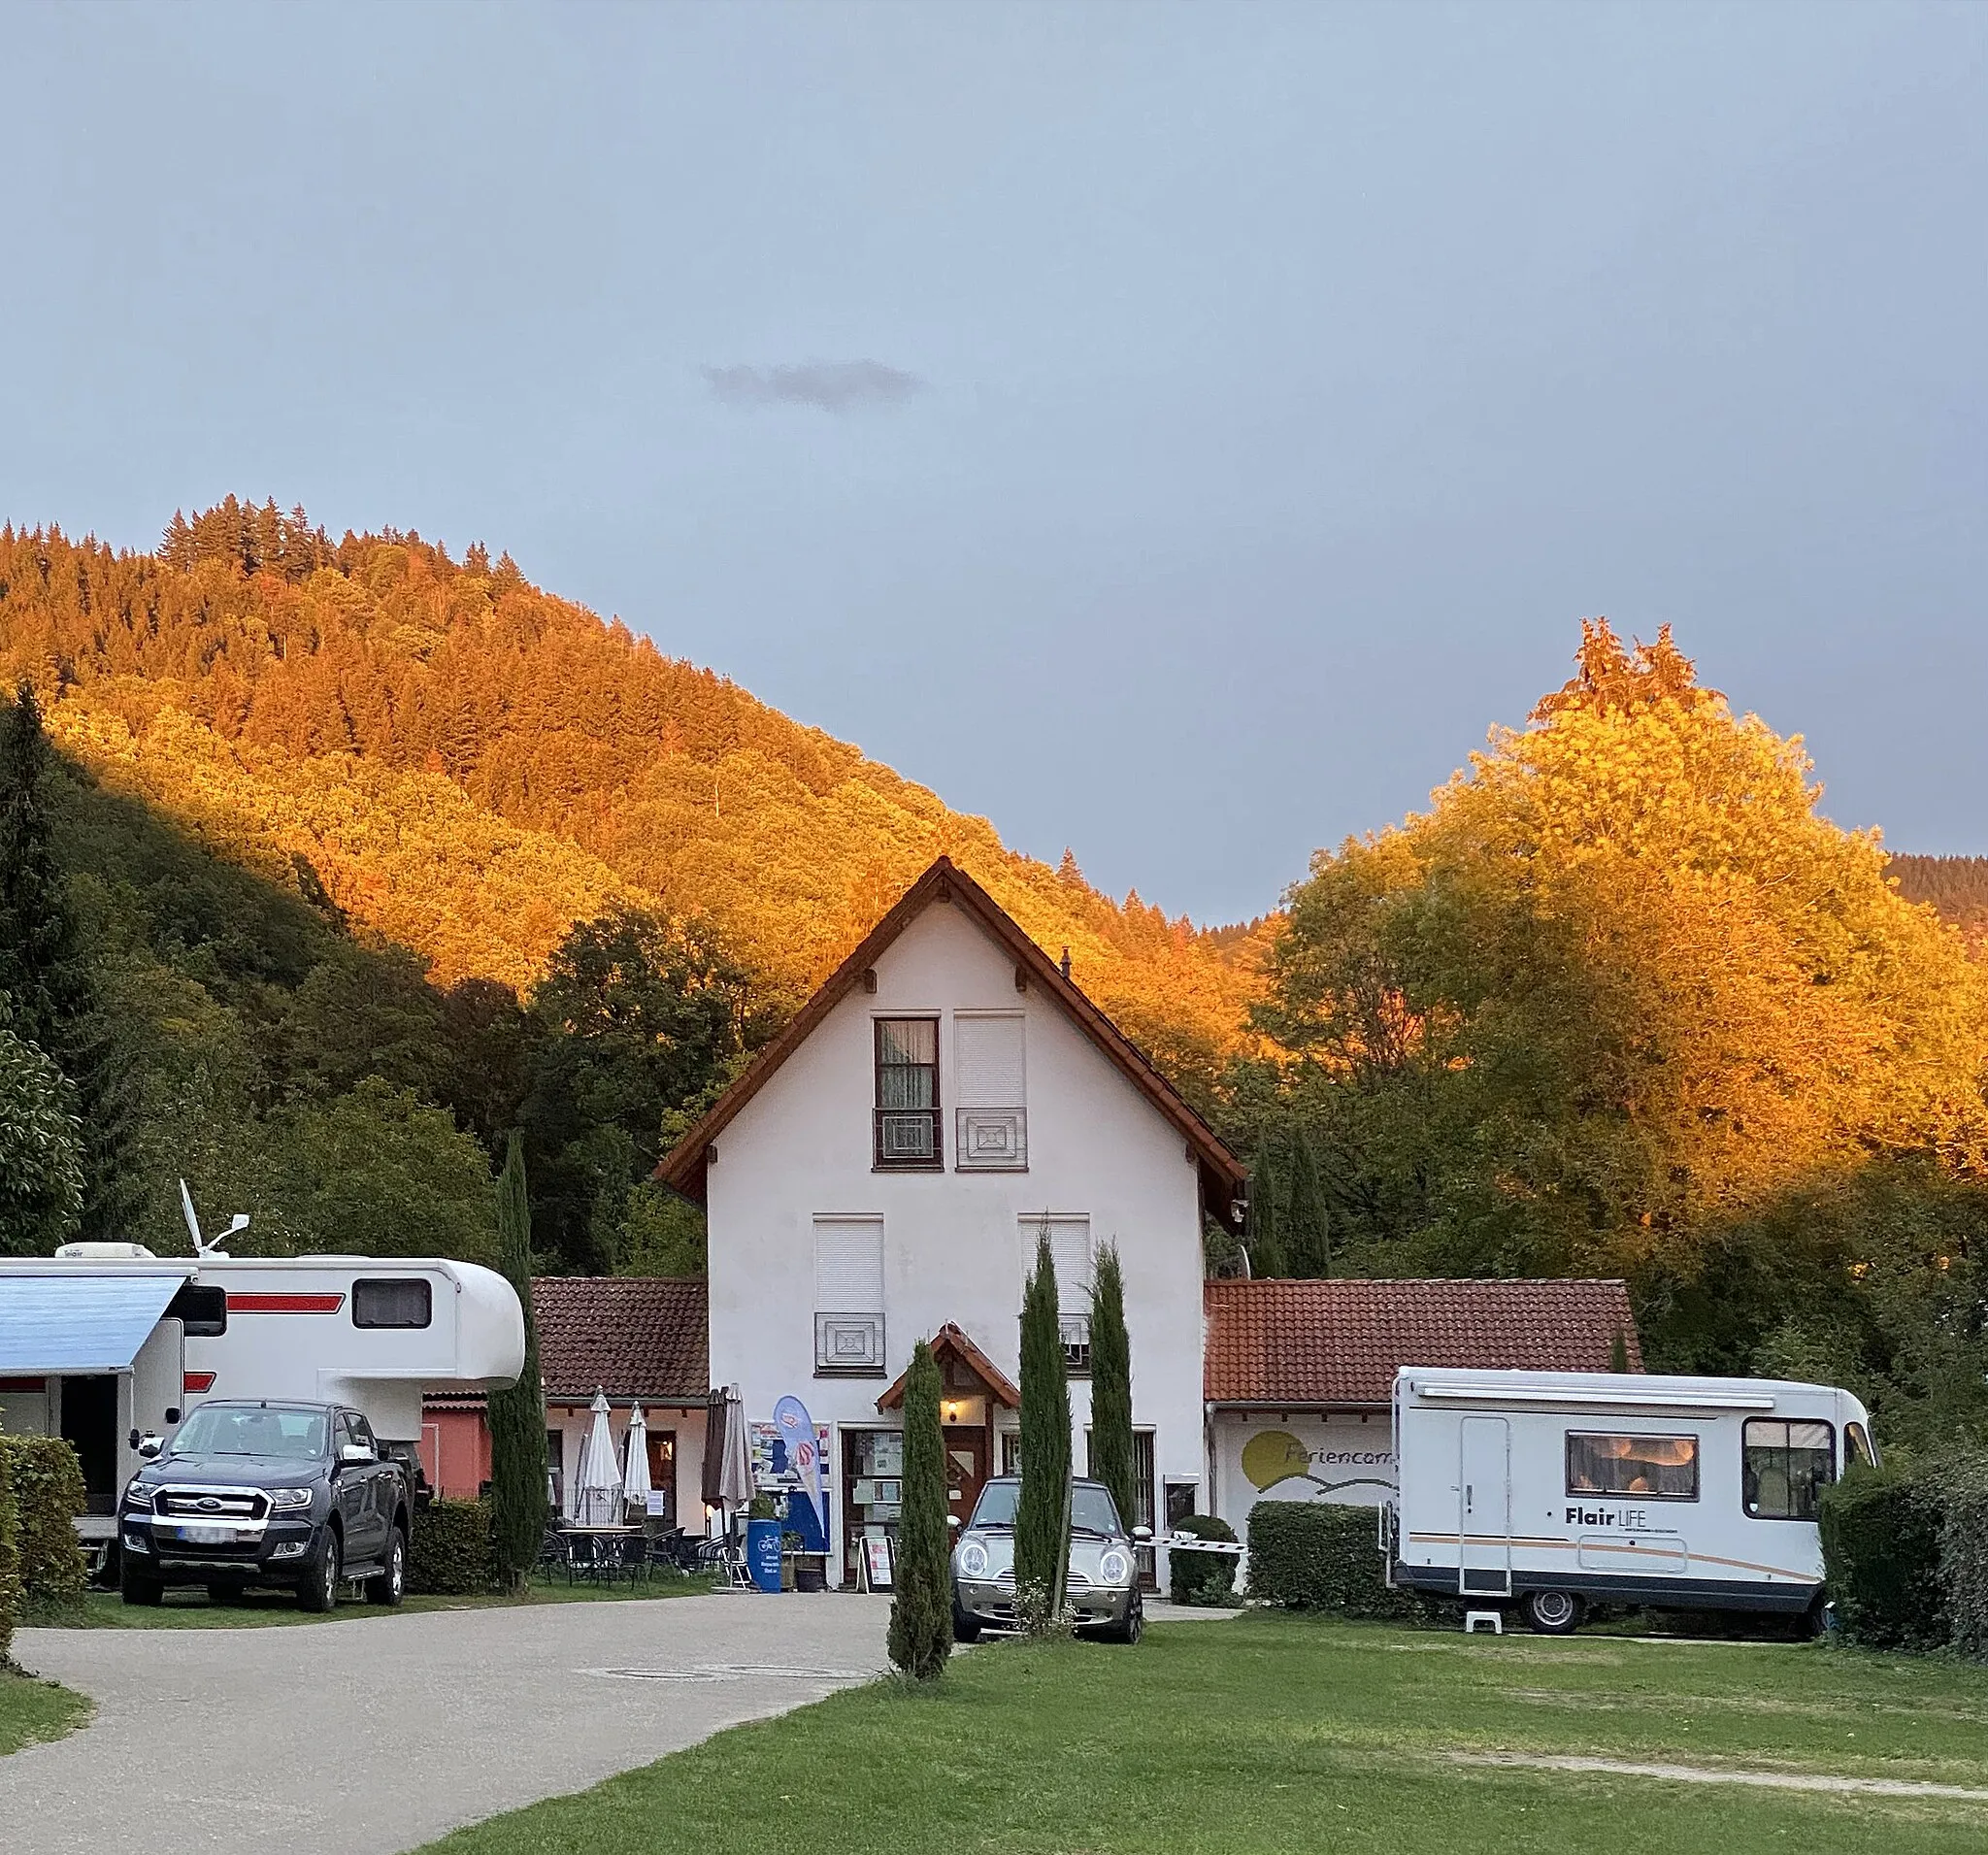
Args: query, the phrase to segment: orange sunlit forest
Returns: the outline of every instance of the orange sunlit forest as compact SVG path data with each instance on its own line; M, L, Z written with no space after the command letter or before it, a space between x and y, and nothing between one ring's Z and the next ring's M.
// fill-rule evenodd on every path
M1988 893L1979 863L1902 858L1827 819L1804 751L1702 684L1668 631L1644 646L1588 625L1574 674L1518 732L1499 731L1420 814L1325 852L1261 923L1209 932L1005 849L992 826L701 669L531 585L512 560L391 532L331 540L305 515L233 501L169 527L155 554L118 552L50 531L0 530L0 669L34 688L45 750L24 706L10 712L9 778L40 790L80 962L104 1019L80 1156L0 1197L0 1247L42 1248L51 1234L107 1219L168 1242L179 1174L218 1209L250 1209L267 1245L488 1252L491 1156L514 1126L531 1149L535 1241L546 1268L664 1272L702 1266L695 1215L646 1181L659 1151L939 850L968 867L1251 1159L1250 1261L1257 1274L1609 1274L1630 1279L1653 1364L1809 1375L1866 1389L1900 1424L1936 1409L1984 1415L1980 1213L1988 1207L1988 988L1970 949ZM45 1130L59 1123L31 1033L60 1014L31 998L0 1017L0 1112ZM1232 1245L1210 1235L1211 1267L1239 1266Z

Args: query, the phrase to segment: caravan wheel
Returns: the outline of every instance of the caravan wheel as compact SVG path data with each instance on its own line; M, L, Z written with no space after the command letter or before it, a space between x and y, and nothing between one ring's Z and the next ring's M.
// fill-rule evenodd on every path
M1572 1635L1578 1627L1584 1615L1585 1604L1578 1595L1571 1592L1551 1590L1525 1594L1520 1607L1529 1628L1536 1633L1560 1636Z

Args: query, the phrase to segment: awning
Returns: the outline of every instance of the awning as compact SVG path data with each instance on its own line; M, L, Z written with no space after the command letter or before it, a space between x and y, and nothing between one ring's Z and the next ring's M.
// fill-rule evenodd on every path
M128 1369L191 1270L132 1275L95 1273L32 1275L0 1273L0 1375L117 1373Z

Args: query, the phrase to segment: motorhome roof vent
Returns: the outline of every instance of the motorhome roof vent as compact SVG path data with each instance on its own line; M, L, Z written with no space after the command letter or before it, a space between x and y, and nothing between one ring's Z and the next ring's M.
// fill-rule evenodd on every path
M61 1245L54 1253L54 1260L71 1261L114 1261L155 1260L154 1253L143 1244L125 1242L78 1242Z

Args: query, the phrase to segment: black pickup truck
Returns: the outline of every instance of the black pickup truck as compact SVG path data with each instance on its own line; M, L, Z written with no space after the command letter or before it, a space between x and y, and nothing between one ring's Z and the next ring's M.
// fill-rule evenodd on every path
M139 1444L149 1459L128 1484L119 1506L120 1584L124 1603L156 1606L169 1586L201 1585L222 1600L251 1585L294 1588L303 1608L319 1612L335 1607L344 1581L363 1578L369 1602L392 1606L403 1598L413 1498L406 1466L381 1450L363 1413L335 1405L209 1401L197 1407L163 1449L153 1438Z

